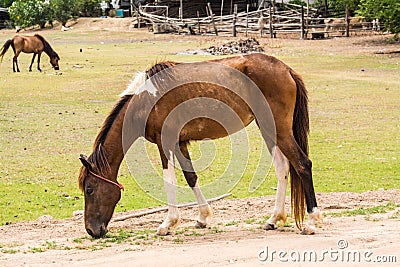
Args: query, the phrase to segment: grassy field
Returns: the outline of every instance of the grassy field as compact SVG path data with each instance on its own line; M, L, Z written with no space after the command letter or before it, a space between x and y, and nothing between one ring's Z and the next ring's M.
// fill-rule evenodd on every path
M105 117L136 71L142 70L156 61L165 59L184 61L204 60L214 57L201 55L177 55L176 52L208 46L214 41L209 38L155 36L145 32L127 32L89 31L47 31L43 33L61 57L59 73L51 70L47 55L42 56L43 73L27 72L31 56L23 53L19 58L21 73L12 73L12 52L7 53L0 67L0 184L0 225L23 220L31 220L46 214L59 218L70 217L74 210L83 209L83 195L77 187L77 177L80 166L79 153L89 154L94 139ZM314 181L317 192L349 191L360 192L382 188L400 188L400 167L399 160L400 102L399 59L381 55L358 53L356 47L341 51L329 51L330 41L273 41L263 40L268 53L274 55L298 71L304 78L310 93L310 112L311 124L310 151L313 162ZM261 141L257 128L252 124L248 130L251 150L249 163L243 173L228 173L229 177L240 182L231 190L234 197L241 198L252 196L270 195L275 193L276 180L273 169L264 177L269 165L265 163L264 174L254 178L264 182L253 192L249 192L250 182L260 160L259 154ZM158 205L159 201L147 195L137 184L130 174L125 163L121 165L119 181L124 184L126 189L116 211L123 211ZM221 139L207 146L217 155L211 165L199 174L202 185L208 184L223 173L230 159L230 139ZM161 172L157 151L154 145L146 144L152 164ZM137 172L144 174L135 180L144 181L150 173L140 161L148 158L137 158ZM194 159L200 158L202 145L195 143L192 147ZM0 32L0 45L12 36L12 32ZM224 42L221 37L217 42ZM182 184L182 176L178 174Z

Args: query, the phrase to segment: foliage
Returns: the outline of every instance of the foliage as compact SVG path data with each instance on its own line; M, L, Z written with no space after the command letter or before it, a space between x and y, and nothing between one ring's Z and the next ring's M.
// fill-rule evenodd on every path
M50 6L43 0L18 0L14 1L10 7L10 17L15 23L15 24L20 26L25 27L33 26L39 24L41 28L44 28L46 22L50 19L51 13Z
M358 5L360 2L360 0L316 0L314 3L314 7L324 7L325 3L326 2L327 2L328 10L331 10L336 14L344 13L347 7L351 15L358 9Z
M377 19L384 24L385 28L392 33L395 33L397 37L400 32L400 2L397 0L383 0L379 1L369 0L361 0L359 7L358 14L365 17L369 19Z
M2 7L6 8L11 6L14 1L15 0L1 0L0 3L0 7Z
M39 24L43 28L48 20L50 23L54 20L58 20L64 27L69 19L79 16L99 16L101 13L100 4L101 0L17 0L15 1L3 0L2 5L6 7L10 5L10 15L15 24L24 27L33 26Z
M307 3L301 0L290 0L289 3L290 4L294 4L302 6L306 6L307 4Z
M78 0L51 0L50 2L51 8L53 11L53 18L58 21L64 26L66 26L66 23L72 18L73 18L78 15L79 11Z
M81 16L88 17L97 16L101 15L101 11L100 4L101 0L78 0L77 3L78 1L77 5L79 6L79 15Z

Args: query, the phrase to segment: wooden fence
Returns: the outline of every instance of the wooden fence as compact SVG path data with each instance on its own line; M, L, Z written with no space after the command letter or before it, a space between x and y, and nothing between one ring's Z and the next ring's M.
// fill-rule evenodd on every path
M352 18L348 17L340 18L323 18L319 16L317 10L292 4L285 4L283 8L272 7L249 11L249 5L247 5L247 11L241 12L237 12L237 7L235 4L232 15L216 16L209 3L206 5L207 17L200 17L198 12L196 18L173 18L168 16L168 6L140 6L136 11L135 15L139 28L144 24L148 26L156 33L174 32L201 35L214 35L235 36L239 33L244 34L258 34L261 36L267 35L274 39L278 34L288 33L297 35L301 38L323 38L327 36L349 36L351 32L355 32L377 30L379 23L366 22L359 18Z

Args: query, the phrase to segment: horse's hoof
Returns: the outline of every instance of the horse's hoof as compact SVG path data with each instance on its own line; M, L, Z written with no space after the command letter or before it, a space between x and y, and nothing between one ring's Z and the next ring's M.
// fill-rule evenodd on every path
M265 230L275 230L276 228L277 227L273 224L271 224L267 223L263 228Z
M158 229L156 234L160 236L165 236L169 233L169 229L167 228L162 227L158 228Z
M197 229L202 229L206 228L207 225L205 224L207 223L203 223L199 221L197 221L195 227Z
M315 233L315 229L311 228L313 227L306 226L301 232L302 235L314 235Z

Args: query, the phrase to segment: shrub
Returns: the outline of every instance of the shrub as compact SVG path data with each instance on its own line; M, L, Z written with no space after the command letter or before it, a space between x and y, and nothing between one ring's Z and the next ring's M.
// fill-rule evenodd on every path
M51 14L50 5L44 0L15 0L10 7L10 18L14 21L15 25L23 27L28 27L36 25L40 25L41 28L43 28L48 20L51 19Z
M397 0L383 0L379 1L371 0L361 0L360 3L358 13L359 15L364 16L369 19L379 19L380 22L384 24L386 30L390 31L390 32L395 34L395 39L400 32L400 2Z

